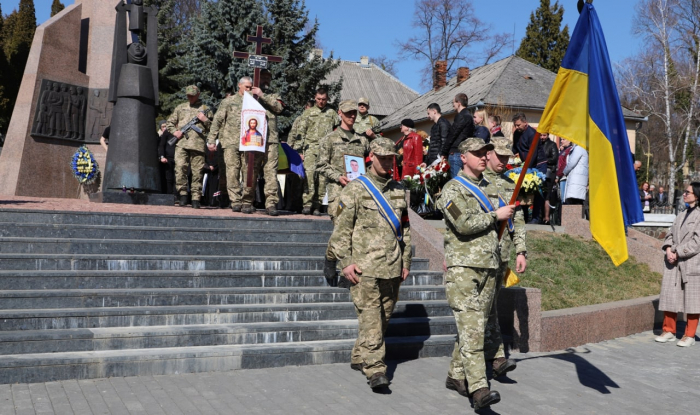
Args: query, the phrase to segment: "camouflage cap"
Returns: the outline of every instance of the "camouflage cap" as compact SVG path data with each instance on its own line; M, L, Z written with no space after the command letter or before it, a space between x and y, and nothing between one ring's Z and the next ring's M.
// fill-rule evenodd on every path
M507 156L511 157L515 155L512 151L512 145L510 139L503 137L497 137L492 139L492 143L494 144L494 150L497 155L503 156Z
M340 103L339 108L341 112L346 113L352 111L357 111L357 102L354 100L345 100Z
M186 87L186 94L192 96L198 95L200 93L199 88L195 85L190 85Z
M395 150L395 144L391 139L383 137L378 137L370 143L370 149L375 155L382 156L398 155Z
M368 106L370 105L369 100L369 99L365 97L362 97L358 99L358 105L360 104L364 104Z
M468 138L461 143L458 148L461 154L466 154L464 153L470 152L479 151L483 149L492 150L494 149L494 145L491 143L487 144L483 139L475 137L470 137L472 138Z

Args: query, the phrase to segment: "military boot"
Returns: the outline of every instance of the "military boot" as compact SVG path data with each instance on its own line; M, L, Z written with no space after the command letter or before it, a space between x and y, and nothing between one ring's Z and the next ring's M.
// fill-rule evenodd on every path
M179 199L179 206L182 207L186 206L187 205L187 201L188 199L187 195L181 195Z
M461 396L470 397L467 389L467 384L466 380L462 379L458 380L459 379L454 379L448 376L445 385L447 389L453 390L458 392Z
M241 212L242 208L243 207L239 204L236 204L231 206L232 212Z
M191 204L192 208L196 209L200 209L201 205L199 200L192 200Z
M501 401L500 394L496 391L491 391L486 387L479 389L473 393L472 397L473 401L473 407L475 411L480 409L485 408L497 403Z
M312 210L310 206L305 206L304 208L303 206L302 213L304 215L311 215Z
M369 383L370 387L374 390L376 390L387 387L390 383L388 379L384 373L376 373L369 378Z
M501 357L494 360L492 368L493 368L493 378L499 377L510 371L514 370L517 366L516 361L512 359L508 359Z
M243 205L241 209L241 212L245 214L251 214L255 212L255 208L250 205Z
M266 213L270 216L279 216L279 211L273 206L271 206L266 208Z

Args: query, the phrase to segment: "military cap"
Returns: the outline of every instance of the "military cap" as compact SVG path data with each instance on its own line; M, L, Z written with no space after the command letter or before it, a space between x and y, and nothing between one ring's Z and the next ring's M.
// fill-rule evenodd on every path
M352 111L357 111L357 102L354 100L345 100L340 103L339 108L341 112L346 113Z
M491 143L487 144L483 139L475 137L470 137L472 138L468 138L461 143L458 148L461 154L464 154L468 152L480 151L481 149L493 150L495 146Z
M370 149L375 155L382 156L398 155L395 150L395 144L391 139L383 137L378 137L370 143Z
M358 99L358 105L360 104L364 104L368 106L370 105L369 100L369 99L365 97L362 97Z
M198 95L200 91L199 92L199 88L195 85L190 85L186 87L186 94L192 96Z
M507 156L511 157L515 155L512 151L511 142L508 138L502 137L497 137L492 139L492 143L494 144L494 149L496 154L502 156Z

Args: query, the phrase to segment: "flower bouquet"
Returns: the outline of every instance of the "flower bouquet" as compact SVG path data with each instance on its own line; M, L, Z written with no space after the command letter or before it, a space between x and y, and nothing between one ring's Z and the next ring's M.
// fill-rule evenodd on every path
M542 193L541 188L545 180L545 176L539 171L535 169L528 169L523 180L520 192L518 195L518 200L523 205L532 205L534 201L534 196L536 192ZM522 169L519 167L506 171L505 176L514 181L517 181Z

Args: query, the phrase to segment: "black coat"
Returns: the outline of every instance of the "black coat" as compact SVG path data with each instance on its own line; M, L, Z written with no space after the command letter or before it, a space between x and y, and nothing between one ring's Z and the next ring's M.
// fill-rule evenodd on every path
M470 112L465 108L456 115L453 124L452 124L447 137L442 145L441 155L448 157L450 153L459 153L458 146L466 139L474 136L474 132L475 128L473 118Z
M536 134L536 130L530 126L523 132L518 131L520 130L515 130L513 136L513 151L519 155L522 161L525 161L531 145Z
M483 126L480 125L475 127L474 136L475 137L482 138L486 144L490 143L491 139L491 135L489 129Z
M431 127L429 148L427 156L426 163L429 165L437 159L440 155L443 143L447 138L451 126L450 122L443 117L440 117L436 123Z
M559 156L559 152L557 146L555 142L551 140L545 140L541 145L545 156L547 160L547 179L553 179L555 175L557 167ZM539 163L542 160L538 160Z
M160 137L158 149L158 154L159 158L164 157L169 161L174 161L175 149L177 142L176 140L173 145L168 145L168 140L174 137L168 130L165 130Z

